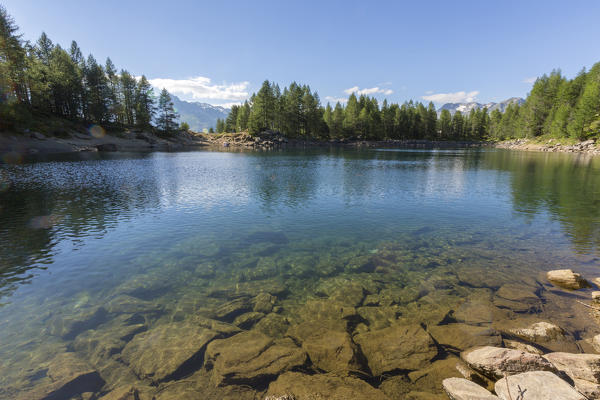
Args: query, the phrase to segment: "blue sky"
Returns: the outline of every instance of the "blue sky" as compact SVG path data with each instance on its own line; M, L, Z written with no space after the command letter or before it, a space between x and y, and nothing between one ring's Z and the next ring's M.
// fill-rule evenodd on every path
M162 1L0 0L14 18L27 39L35 40L44 30L53 41L67 47L74 38L86 54L91 52L100 61L109 55L118 68L125 68L135 75L145 74L156 86L164 86L184 99L219 104L238 102L257 90L265 78L286 85L293 81L307 83L320 94L323 104L329 99L345 99L352 90L397 102L413 99L423 101L434 100L438 106L447 101L496 101L527 94L533 78L559 67L569 77L600 60L600 1L455 1L451 2L347 1Z

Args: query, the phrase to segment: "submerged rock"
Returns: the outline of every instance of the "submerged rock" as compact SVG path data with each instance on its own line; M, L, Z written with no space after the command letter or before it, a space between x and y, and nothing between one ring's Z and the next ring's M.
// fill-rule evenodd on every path
M96 327L107 321L108 311L103 307L95 307L83 310L75 314L69 315L64 315L62 314L52 319L50 323L50 334L59 336L66 340L72 340L79 334L82 332Z
M262 319L265 315L259 312L249 312L236 317L233 324L243 329L249 329Z
M394 325L384 329L359 334L355 336L355 342L359 345L368 361L368 365L374 376L397 370L416 370L426 367L432 358L437 355L437 348L431 336L418 324L409 325Z
M324 371L342 373L361 370L362 368L358 361L356 345L352 341L348 333L340 331L333 331L327 329L317 322L306 322L301 324L295 325L288 330L287 335L302 343L302 347L308 354L311 360L315 366Z
M496 347L486 346L478 348L471 349L461 353L461 358L472 368L486 376L492 379L498 379L504 376L504 374L511 374L529 371L551 371L556 372L556 369L550 362L539 355L517 350Z
M215 312L215 318L224 321L231 322L238 316L247 312L251 311L253 307L248 297L240 297L224 304L219 307Z
M387 400L388 398L384 393L379 390L374 388L367 383L359 379L351 377L342 377L330 374L325 374L307 375L296 372L288 372L279 376L276 381L271 383L267 391L267 395L269 399L312 400L322 399L333 400Z
M163 324L137 335L127 344L122 353L122 358L134 371L138 376L158 382L175 378L184 375L190 371L201 366L203 353L206 346L210 341L222 335L221 333L202 327L190 322L177 322L168 324Z
M509 283L502 285L495 295L493 302L497 307L511 310L518 313L523 313L538 312L541 308L541 300L536 293L536 288L522 284Z
M520 328L510 329L509 332L523 339L535 342L547 342L551 340L561 339L564 338L564 331L556 325L542 321L533 324L525 328Z
M272 311L275 304L277 298L268 293L260 293L252 299L253 307L253 311L262 313L267 314Z
M274 340L256 331L246 331L238 334L227 339L215 340L208 345L206 352L206 367L212 370L212 380L216 385L241 384L260 384L272 379L278 375L293 368L303 366L307 360L306 353L296 346L290 338Z
M522 373L498 380L495 385L495 390L499 397L504 400L513 400L517 399L530 400L546 400L550 399L573 400L586 400L584 396L578 392L569 384L551 372L545 371L533 371Z
M466 379L453 377L442 380L442 387L451 400L498 400L498 397L494 395L484 388Z
M58 355L51 360L48 365L47 376L50 379L51 383L37 388L30 392L25 393L18 399L32 399L55 400L69 399L87 392L95 392L101 389L105 383L98 372L92 368L89 364L80 358L74 352L66 352Z
M554 270L547 272L547 279L552 283L558 286L568 289L575 290L591 286L579 273L575 273L570 269L564 269L560 270Z
M270 337L275 338L281 338L285 334L289 327L289 323L286 318L278 314L274 313L269 313L263 318L254 325L253 329L258 331Z
M502 338L499 333L494 329L486 327L470 325L459 323L450 323L452 324L432 326L428 327L428 331L435 340L442 346L462 351L477 346L498 346L502 344Z

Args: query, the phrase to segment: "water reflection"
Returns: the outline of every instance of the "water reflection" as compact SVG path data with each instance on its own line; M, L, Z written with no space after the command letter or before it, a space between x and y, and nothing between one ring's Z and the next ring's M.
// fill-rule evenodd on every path
M263 215L270 218L298 207L328 209L339 218L338 223L348 225L343 215L352 215L353 211L346 208L355 206L368 212L381 205L380 213L402 213L401 209L435 208L435 201L448 206L449 197L471 205L486 201L478 198L479 194L511 193L505 200L526 220L547 212L559 222L579 253L596 250L600 240L600 159L591 157L568 155L466 150L422 151L320 149L271 153L203 153L151 154L88 160L57 160L19 165L3 165L0 198L0 272L3 296L15 289L17 282L30 280L29 269L51 264L57 243L69 240L74 248L85 243L87 237L99 238L118 223L169 207L191 210L199 208L212 213L236 212L241 224L263 224L244 214L259 203ZM508 186L499 176L500 171L509 173Z

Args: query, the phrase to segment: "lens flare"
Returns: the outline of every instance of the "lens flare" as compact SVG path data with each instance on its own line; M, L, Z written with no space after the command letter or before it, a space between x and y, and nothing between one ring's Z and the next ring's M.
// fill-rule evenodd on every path
M105 130L99 125L91 125L88 130L91 135L96 138L101 138L105 136L106 134Z

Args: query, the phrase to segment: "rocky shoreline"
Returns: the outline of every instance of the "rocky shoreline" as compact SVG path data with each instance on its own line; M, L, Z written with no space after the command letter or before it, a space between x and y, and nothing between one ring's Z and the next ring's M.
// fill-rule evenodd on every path
M30 132L23 134L0 134L0 153L9 159L46 154L89 152L138 152L186 150L205 146L214 149L243 149L266 150L280 148L329 147L368 148L447 149L492 147L504 149L528 151L582 153L594 155L600 154L600 149L594 140L589 140L575 144L565 145L551 139L545 143L534 142L526 139L518 139L499 142L465 141L396 140L375 141L357 140L329 140L325 141L296 139L288 138L277 132L266 132L256 135L251 135L246 132L222 134L209 134L189 132L179 132L169 137L162 137L150 132L136 131L128 131L115 134L94 135L89 132L73 132L62 137L49 136L36 132Z
M494 146L498 148L514 150L535 151L544 152L556 152L579 153L583 153L592 155L596 155L600 154L600 149L597 145L595 140L592 139L574 144L561 144L560 140L554 139L549 139L547 142L543 143L531 141L527 139L516 139L496 143Z

